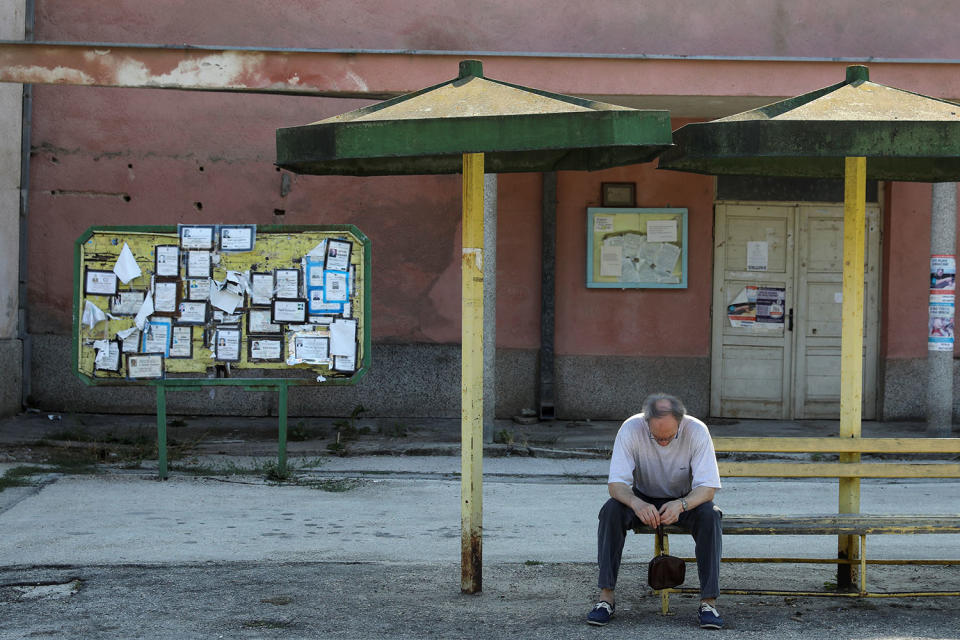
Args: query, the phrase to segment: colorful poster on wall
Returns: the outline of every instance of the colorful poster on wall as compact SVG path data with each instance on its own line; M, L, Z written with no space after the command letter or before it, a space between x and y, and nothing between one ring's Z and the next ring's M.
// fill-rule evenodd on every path
M937 254L930 257L930 291L928 321L928 351L935 351L952 352L954 348L954 336L956 259L954 255Z
M728 319L732 327L743 328L772 329L783 326L784 321L785 295L785 288L779 287L764 287L753 285L749 285L744 287L728 305L727 310Z

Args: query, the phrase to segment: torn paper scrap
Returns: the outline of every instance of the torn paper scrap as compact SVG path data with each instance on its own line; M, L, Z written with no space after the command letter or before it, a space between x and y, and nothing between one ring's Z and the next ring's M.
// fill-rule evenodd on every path
M142 330L148 317L154 313L153 294L153 290L151 289L145 299L134 319L135 324L137 329Z
M124 243L122 250L114 266L113 271L118 277L122 283L126 284L133 279L139 277L142 273L140 268L128 245Z
M82 324L86 325L91 329L101 322L107 319L107 314L96 305L88 300L86 300L84 310L82 316Z
M308 257L321 261L325 260L326 252L326 240L323 240L307 253Z
M110 344L108 340L97 340L93 342L93 348L96 350L95 363L98 367L103 365L106 361L108 355L109 345Z
M233 314L237 307L241 305L243 301L243 295L235 293L225 288L222 290L218 289L214 284L211 284L210 293L210 302L212 306L222 310L228 314Z

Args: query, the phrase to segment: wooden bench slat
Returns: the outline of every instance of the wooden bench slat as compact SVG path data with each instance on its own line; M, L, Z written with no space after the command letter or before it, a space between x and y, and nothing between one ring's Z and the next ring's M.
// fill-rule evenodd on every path
M884 515L862 514L832 514L828 515L751 515L745 516L723 515L723 535L762 535L769 534L792 535L846 535L875 534L960 533L960 515ZM680 534L689 532L675 525L664 527L666 532ZM646 526L635 529L636 533L655 533Z
M713 441L716 452L817 453L897 453L912 454L919 453L942 454L960 454L960 438L850 438L828 437L733 437L714 436Z
M840 477L877 478L960 478L960 464L950 463L881 463L801 462L732 462L722 461L718 463L721 477L773 477L796 478L836 478Z

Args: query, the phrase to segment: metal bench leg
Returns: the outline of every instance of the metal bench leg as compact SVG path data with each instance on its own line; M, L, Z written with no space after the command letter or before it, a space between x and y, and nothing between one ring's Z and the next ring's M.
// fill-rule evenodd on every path
M860 595L863 596L867 595L866 588L866 563L865 544L866 534L860 534L860 547L859 551L860 557L859 556L860 564Z

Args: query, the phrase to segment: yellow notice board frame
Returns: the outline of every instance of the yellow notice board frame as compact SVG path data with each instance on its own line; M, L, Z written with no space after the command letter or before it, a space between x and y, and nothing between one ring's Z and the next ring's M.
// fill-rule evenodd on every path
M370 333L368 313L370 306L370 240L353 225L222 225L224 227L253 229L253 250L236 252L217 250L221 225L178 225L174 226L93 226L75 242L73 325L73 370L87 385L158 384L174 387L193 385L261 385L282 382L283 386L312 384L333 385L354 384L365 375L370 365ZM87 288L108 292L109 284L98 290L97 271L109 278L125 244L129 247L142 274L125 284L117 283L118 292L151 291L151 285L162 281L177 282L177 305L189 300L183 248L176 277L157 277L157 246L180 245L179 229L188 226L213 226L212 279L225 282L228 271L272 274L275 269L300 272L299 295L310 304L307 295L312 294L320 305L318 287L309 288L306 256L322 242L349 242L348 313L331 311L313 314L315 319L356 321L356 353L351 370L336 370L334 361L288 364L286 360L294 326L314 325L308 338L329 338L330 330L311 320L309 311L303 324L283 324L281 333L261 337L282 340L283 357L278 361L254 360L251 356L252 342L262 336L249 333L251 310L274 312L273 306L252 305L249 290L243 295L243 306L227 317L241 315L237 322L217 323L213 318L214 307L210 304L203 322L194 322L189 332L191 341L190 357L163 357L163 376L159 379L130 379L122 351L118 371L96 368L94 341L117 340L117 333L134 326L133 315L114 315L90 328L81 321L88 300L109 315L121 298L105 294L89 294ZM215 360L211 337L221 327L228 336L232 327L239 328L239 353L234 361ZM184 327L179 312L150 316L162 330L166 325ZM323 268L323 258L314 255L310 265L329 287ZM219 374L215 379L207 376L212 370Z

